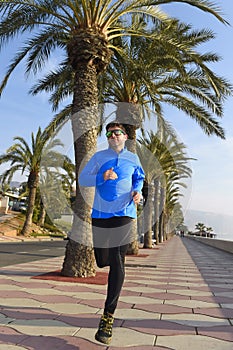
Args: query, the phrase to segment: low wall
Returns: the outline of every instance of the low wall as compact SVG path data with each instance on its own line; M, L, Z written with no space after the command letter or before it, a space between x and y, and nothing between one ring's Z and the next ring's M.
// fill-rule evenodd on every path
M211 246L222 250L233 254L233 241L222 240L213 238L198 237L190 236L185 236L189 238Z
M2 197L0 200L0 213L3 214L7 213L9 198L10 197Z

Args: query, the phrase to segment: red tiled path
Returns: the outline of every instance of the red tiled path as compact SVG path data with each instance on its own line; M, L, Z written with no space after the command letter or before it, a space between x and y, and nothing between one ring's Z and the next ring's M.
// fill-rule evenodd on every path
M76 350L105 349L112 350L116 349L155 350L233 350L233 255L224 252L187 238L174 237L167 242L160 244L159 249L141 250L141 253L148 255L143 257L128 256L126 260L126 278L116 313L112 343L107 347L95 341L94 336L105 299L106 284L99 284L77 283L49 279L45 280L36 279L32 277L58 270L62 266L63 258L55 258L36 262L5 267L0 269L0 350L42 350ZM107 268L100 271L106 274Z

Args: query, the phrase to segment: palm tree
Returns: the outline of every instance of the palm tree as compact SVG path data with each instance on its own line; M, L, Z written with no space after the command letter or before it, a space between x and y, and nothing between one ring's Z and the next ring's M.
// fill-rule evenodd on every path
M158 5L175 2L171 0L137 0L133 1L118 0L114 1L106 0L93 0L87 1L73 0L53 0L49 1L43 0L26 0L22 2L17 0L1 2L0 8L1 20L0 24L1 46L23 32L27 37L26 44L19 53L17 53L6 74L0 87L0 93L6 85L10 75L21 61L26 57L26 73L37 73L44 65L54 50L58 48L65 51L65 57L58 67L69 66L73 76L72 117L72 126L74 141L76 172L76 194L75 213L72 231L81 233L77 238L77 242L69 241L63 266L63 273L67 275L91 276L95 273L93 267L87 268L87 262L94 258L89 238L90 226L90 208L83 198L77 182L79 167L84 157L94 151L96 140L98 120L98 91L97 76L105 70L109 63L114 50L120 51L120 48L114 45L115 39L122 36L141 35L145 36L145 31L135 30L131 24L131 15L142 14L147 21L149 18L162 21L167 19L167 15L160 11ZM222 22L226 23L213 4L208 1L200 0L175 0L179 2L188 4L210 13ZM76 257L75 264L72 259Z
M205 232L206 231L206 227L204 223L199 223L201 222L197 223L195 226L195 230L196 229L201 232Z
M174 235L176 231L176 229L177 227L181 227L184 221L183 209L182 208L181 204L177 201L174 203L172 203L172 209L168 208L170 213L169 222L168 220L167 225L166 229L169 236L171 234ZM179 193L178 194L179 196Z
M115 55L105 73L99 79L100 99L101 103L114 103L117 107L116 114L118 120L128 124L128 132L130 140L126 146L132 151L136 152L136 129L140 126L143 119L147 119L155 113L159 121L158 128L162 125L167 131L171 129L167 124L162 115L163 104L169 104L181 110L200 124L203 131L209 135L214 134L224 138L224 132L218 122L213 117L213 113L217 116L222 116L222 109L221 102L231 92L231 88L227 81L217 76L207 68L207 63L219 60L218 56L213 54L202 55L195 50L197 46L204 43L213 38L213 33L208 30L191 30L190 26L175 20L170 20L165 23L158 23L150 30L157 34L154 38L141 37L134 37L129 40L122 40L121 44L124 49L124 56ZM142 28L144 24L139 21L134 20L134 26ZM138 249L129 249L135 254Z
M218 122L213 118L213 113L217 116L223 116L222 102L231 91L230 85L222 78L217 76L207 67L207 63L220 60L218 56L213 54L202 55L195 50L197 46L206 42L214 37L213 33L209 30L193 31L189 26L172 19L165 24L158 24L152 31L157 33L155 38L131 38L131 40L121 40L121 45L124 49L124 55L115 54L105 74L99 78L100 102L116 104L118 118L126 122L122 115L129 115L127 122L134 124L129 130L131 140L129 144L131 150L135 152L136 139L135 126L141 125L132 118L132 114L141 107L142 118L149 118L152 113L149 108L150 104L155 111L159 121L158 127L170 130L162 116L162 110L163 104L169 104L183 111L201 125L202 130L209 135L214 134L224 138L224 132ZM55 108L67 89L67 72L63 71L57 78L57 87L52 99ZM49 74L47 81L45 80L35 87L34 93L38 92L51 85L54 81ZM52 123L60 124L68 114L69 107L57 116ZM143 26L140 21L134 25ZM134 246L133 253L137 252L137 247ZM60 82L64 82L64 90ZM65 79L61 79L63 73ZM69 89L72 90L72 82Z
M153 224L152 213L152 208L155 206L154 224L159 217L160 229L160 237L156 237L157 242L162 240L161 235L163 235L165 230L165 224L168 222L174 208L177 204L180 196L180 188L186 185L179 181L182 179L191 176L191 170L186 163L192 158L187 157L185 153L185 145L169 134L167 134L162 143L158 136L151 131L146 134L148 136L140 137L138 141L141 147L139 149L139 156L146 170L146 180L144 186L144 192L146 195L147 209L145 213L145 218L147 225L145 229L146 234L145 235L144 248L152 248L152 236L151 238ZM155 187L157 192L158 190L161 196L157 195L153 205L153 199L155 195ZM159 209L157 206L159 202ZM147 150L145 155L145 149Z
M135 111L142 114L139 119L151 116L150 105L157 117L162 117L163 104L168 104L184 112L198 123L207 135L214 134L224 139L224 131L213 116L221 117L223 113L222 104L225 98L231 94L231 85L222 77L217 76L213 71L209 69L207 64L219 61L220 57L212 53L200 54L195 48L214 38L213 32L209 30L192 30L191 26L174 20L167 20L165 24L158 23L150 30L155 34L152 38L144 37L134 37L129 40L118 40L120 46L125 54L121 55L117 52L112 56L112 60L105 73L99 76L98 82L99 90L99 102L104 103L111 103L116 104L118 118L130 123L135 127L130 138L136 140L135 126L141 125L141 121L134 118ZM31 93L35 94L42 91L54 91L50 100L55 110L63 99L73 93L74 80L72 70L65 66L56 73L49 74L31 89ZM68 119L71 114L72 105L68 105L64 110L56 115L49 127L55 128ZM135 28L145 29L145 25L134 19ZM121 115L127 115L128 111L129 117L125 118Z
M15 173L19 171L27 176L28 202L25 221L21 233L22 235L26 236L30 234L30 230L32 223L33 211L36 197L36 193L39 185L39 177L41 169L41 162L44 154L46 153L49 158L53 159L53 164L56 165L58 157L61 155L53 151L53 148L61 145L60 141L56 139L51 141L46 145L49 136L47 133L43 133L40 128L39 128L35 137L33 133L31 135L31 146L21 137L17 135L14 139L16 142L5 153L0 156L0 164L6 163L10 163L9 168L2 173L2 183L10 183Z
M200 54L195 48L214 38L214 34L209 30L191 30L190 26L171 19L165 23L158 24L151 29L157 36L152 38L134 38L122 44L126 55L120 57L114 56L109 67L99 83L101 88L101 102L118 104L119 112L119 118L128 112L132 125L134 122L130 108L137 112L136 105L142 107L141 118L150 117L151 113L149 106L157 116L161 118L164 104L170 105L184 112L198 123L207 135L214 134L224 139L224 132L217 120L213 116L221 117L223 114L222 103L226 97L231 94L231 85L224 79L216 75L213 71L209 69L207 64L218 61L219 57L215 54ZM129 111L125 110L128 105ZM122 104L124 109L122 114ZM141 124L136 120L136 124ZM142 26L139 22L138 26Z
M138 139L137 149L137 153L139 157L146 175L144 182L142 193L143 193L144 202L143 211L141 215L143 215L143 221L144 243L144 248L152 248L152 228L153 222L152 218L153 206L153 197L155 192L154 187L152 184L154 180L158 179L159 175L162 174L162 169L152 150L152 143L149 144L145 142L144 138Z

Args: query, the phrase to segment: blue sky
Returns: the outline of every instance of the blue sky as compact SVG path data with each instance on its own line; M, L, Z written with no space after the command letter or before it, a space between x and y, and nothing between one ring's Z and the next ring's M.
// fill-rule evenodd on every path
M221 123L226 132L226 140L222 140L216 137L209 137L204 134L198 125L188 117L176 111L166 116L177 132L181 141L187 145L188 155L198 159L190 164L194 173L189 183L189 187L185 194L184 209L191 209L228 215L232 216L233 200L233 151L233 120L232 116L233 106L233 97L226 101L224 108L224 116ZM1 123L0 134L0 151L1 155L11 145L15 136L21 136L29 141L31 132L36 132L39 126L43 128L48 124L53 115L45 94L32 97L27 93L34 82L32 75L25 81L23 64L14 73L0 99L0 119ZM225 77L233 84L232 53L233 27L223 25L210 15L201 12L186 4L174 4L164 6L167 12L180 17L184 22L192 24L194 28L211 28L215 33L217 37L206 46L205 51L212 51L222 56L222 61L216 64L211 68L218 74ZM216 0L215 2L221 6L225 18L233 25L233 0ZM10 46L1 52L0 78L1 80L14 51L14 47ZM57 60L49 62L51 67L56 66Z
M231 97L226 102L224 106L224 117L220 122L226 132L226 140L222 140L214 136L209 137L205 135L197 124L186 116L176 112L171 116L167 116L172 123L179 135L181 139L188 147L188 155L198 159L192 162L193 175L191 181L192 185L192 189L189 193L189 209L202 210L209 212L232 215L233 201L233 188L232 184L233 174L233 120L232 116L233 104L233 98ZM230 48L232 43L233 33L233 2L230 0L218 0L214 2L221 6L224 17L232 26L226 26L220 23L208 14L204 14L197 10L192 9L188 6L180 5L176 5L175 8L181 19L199 28L212 28L217 38L206 45L205 51L211 51L216 53L223 58L219 63L213 65L212 69L217 73L233 83L233 72L232 67L233 55ZM174 5L171 12L174 14Z

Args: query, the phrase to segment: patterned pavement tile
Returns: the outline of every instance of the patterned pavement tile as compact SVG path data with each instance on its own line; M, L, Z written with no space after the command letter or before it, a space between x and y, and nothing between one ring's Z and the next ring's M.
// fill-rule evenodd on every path
M112 347L116 346L121 348L125 346L129 347L130 346L138 346L140 350L140 346L145 346L147 345L152 346L155 342L155 337L154 335L141 333L131 329L128 329L120 327L114 327L113 330L113 335L111 343L111 347ZM94 337L96 330L96 329L85 328L81 328L75 335L77 337L83 338L87 340L95 342L96 344L100 344L94 339Z
M42 288L30 288L24 289L28 292L27 293L34 295L52 295L54 296L59 295L70 296L74 296L74 297L78 294L69 291L68 289L65 293L65 291L59 291L53 288L53 286L47 288L46 287Z
M220 304L221 303L233 303L233 298L223 297L218 297L214 296L210 297L207 296L207 297L202 296L198 297L200 296L194 296L196 297L192 299L208 302L216 302Z
M13 284L8 284L10 285L6 284L1 284L0 287L0 291L17 291L21 292L22 290L22 288L17 286Z
M1 297L2 299L7 298L15 298L17 294L18 299L19 298L27 298L29 297L29 293L28 293L24 291L4 290L2 290L1 293Z
M19 346L15 345L5 344L0 344L0 350L26 350L26 348L24 347Z
M172 349L179 350L188 350L186 349L193 350L232 350L232 343L230 342L220 340L211 338L205 336L181 335L177 335L179 336L174 336L158 337L156 341L156 345L160 346L171 347Z
M157 287L151 288L153 287L141 286L140 287L140 292L143 293L152 293L158 291L160 291L155 288ZM129 290L132 291L137 292L139 288L138 286L136 287L129 287L125 286L124 288L125 290Z
M71 350L106 350L107 348L106 346L100 345L87 340L71 336L55 336L57 337L49 336L30 336L19 345L24 346L30 350Z
M91 292L80 292L75 295L80 299L91 300L95 299L94 300L100 299L98 300L105 300L105 295L103 294Z
M133 329L137 331L142 333L151 334L156 336L161 335L167 335L188 334L196 334L195 328L191 326L178 324L172 322L160 320L128 320L123 323L123 327Z
M167 291L171 291L173 292L175 290L180 289L181 286L180 285L176 285L168 284L167 287ZM189 286L182 286L182 290L188 290L186 291L190 290Z
M31 277L38 273L39 272L35 271L27 270L27 268L23 269L22 268L18 269L14 267L15 268L13 272L13 270L7 270L1 269L1 274L4 275L8 275L9 278L13 280L20 280L23 276L25 279L25 280L29 277Z
M21 334L15 330L5 326L0 326L0 350L2 346L9 345L13 345L20 344L23 340L27 338L28 336L24 334Z
M19 298L15 297L17 298L10 298L0 299L0 305L1 305L5 307L40 307L44 304L43 303L29 298ZM17 291L16 294L17 296Z
M180 281L179 283L178 281L176 282L169 283L171 282L168 283L171 285L189 288L196 287L205 287L206 285L206 284L202 282L203 283L197 283L185 282L187 283Z
M165 347L155 346L130 346L128 347L121 347L120 350L173 350L173 349ZM110 350L117 350L115 349L119 350L119 347L113 347L111 346L107 349Z
M12 284L13 286L15 283L16 282L10 279L6 276L3 277L5 278L0 278L0 286L3 285L7 285L7 286Z
M222 288L226 289L227 293L228 291L232 293L233 289L233 285L224 284L218 283L219 284L214 283L216 284L208 284L211 289L211 290L215 288Z
M88 300L82 299L84 300L80 300L79 305L84 305L85 307L85 305L90 307L97 308L99 309L103 307L104 303L104 301L99 299L100 300L94 300L86 299ZM122 302L121 304L121 307L124 308L124 307L127 308L130 306L127 304L123 304L126 306L122 306ZM118 307L120 307L120 303L119 302Z
M148 305L142 304L135 304L134 307L135 309L139 309L152 312L164 314L171 314L188 313L192 313L192 309L190 308L181 307L173 305L159 304L152 304Z
M233 270L226 258L221 257L224 253L188 239L182 240L176 237L160 245L160 250L147 250L148 257L141 259L134 257L130 258L127 263L134 265L141 263L147 265L157 265L156 268L142 268L126 266L126 279L120 299L115 317L113 340L111 346L107 347L95 341L94 337L103 308L106 292L106 286L76 283L72 284L65 282L31 280L32 272L36 275L56 270L62 265L63 257L45 260L42 267L40 261L28 264L24 264L0 269L0 287L2 302L0 309L0 340L0 345L20 346L27 350L52 350L126 349L177 350L225 350L232 349L233 311L232 301L233 297Z
M164 282L161 282L154 279L148 279L148 275L147 278L145 280L141 280L135 279L135 281L132 279L131 278L127 280L126 281L124 284L125 286L130 287L137 287L141 286L150 285L158 287L164 286ZM138 282L136 281L138 280Z
M15 285L16 285L22 289L23 290L25 289L26 291L31 289L32 291L30 292L33 292L33 289L38 289L43 288L41 289L54 288L55 290L53 283L48 283L44 281L44 283L40 281L30 282L28 282L28 278L27 277L26 281L15 281Z
M173 290L173 292L174 294L190 296L192 297L193 296L211 296L212 298L213 294L210 292L206 292L194 290L186 290L176 289L178 290Z
M174 322L181 324L186 325L197 327L208 327L221 326L223 325L228 326L229 324L228 320L224 319L216 318L204 315L196 314L188 314L190 315L184 314L177 314L175 315L162 315L162 320L164 320Z
M178 299L183 300L190 300L190 297L185 295L178 295L174 293L160 293L156 292L154 293L142 293L143 298L144 297L147 297L155 299L167 300L171 299L170 300Z
M222 278L222 276L217 278L216 279L216 275L215 278L209 279L205 278L205 280L209 283L207 284L216 283L214 282L219 283L222 285L226 284L229 285L233 286L232 281L232 279Z
M123 302L132 304L132 301L135 305L136 303L145 304L153 304L154 302L155 301L151 298L148 298L139 296L135 296L134 295L133 300L131 296L120 296L120 298L119 300ZM157 303L162 303L162 301L160 300L158 300Z
M69 292L74 294L75 295L80 292L91 292L94 290L90 287L84 286L77 283L78 284L72 284L70 282L69 287ZM59 284L54 287L55 290L65 292L66 294L67 290L67 285L62 284L62 285ZM99 291L98 291L99 293L101 292ZM103 292L104 294L104 291Z
M192 290L198 290L206 292L210 292L213 293L213 291L214 290L210 289L211 288L207 285L203 286L192 286Z
M124 288L126 287L124 286L122 291L121 292L121 296L129 296L129 295L133 297L134 296L140 296L141 294L140 290L138 288L138 291L133 291L129 288L128 290Z
M222 297L233 298L233 291L228 291L230 292L217 292L213 294L217 297Z
M144 284L140 282L133 282L130 280L125 280L124 283L124 289L127 289L128 287L129 290L134 287L140 289L138 288L144 287Z
M115 313L115 317L119 319L128 320L132 319L135 320L135 319L140 320L153 319L160 319L160 314L158 313L150 312L142 310L136 309L126 309L128 310L117 309Z
M65 314L70 314L89 313L94 313L98 312L99 308L87 306L88 305L77 304L69 303L71 304L63 303L57 304L53 304L49 303L51 304L44 304L43 307L60 314L60 313Z
M0 326L2 326L6 325L11 322L15 320L12 318L10 318L6 316L5 315L0 313Z
M220 304L214 303L209 303L196 300L185 300L187 301L179 300L165 300L165 304L175 305L177 306L193 308L203 308L218 307L219 305Z
M219 326L208 328L210 327L198 327L197 331L199 335L202 335L219 339L233 342L233 331L233 327L228 325L229 326ZM232 344L232 349L233 347L233 343Z
M1 313L8 317L15 319L23 319L27 320L34 319L54 319L58 316L54 313L52 311L42 308L29 308L31 307L25 308L18 307L16 308L8 307L1 310Z
M207 308L203 309L197 308L199 309L193 309L193 312L197 314L202 314L215 317L224 318L228 319L233 318L233 309L221 308Z
M68 325L65 323L55 320L42 319L38 320L32 320L16 320L10 323L9 327L14 329L21 333L29 335L39 335L37 336L44 335L48 336L57 335L72 335L77 331L77 327L73 327Z
M233 303L227 304L229 303L220 303L220 305L222 308L226 308L233 309Z
M73 326L77 328L85 327L86 328L93 328L97 329L99 322L100 318L100 314L79 314L77 315L62 315L58 316L56 320L67 324L68 325ZM124 321L116 319L114 321L114 326L120 327Z
M75 299L77 298L63 295L32 295L31 298L38 301L45 303L53 303L51 304L58 303L71 303L75 304L79 302L81 300L79 299Z
M94 284L86 284L85 286L84 282L82 285L90 288L90 292L91 291L95 290L94 291L99 293L102 294L106 294L106 286Z

